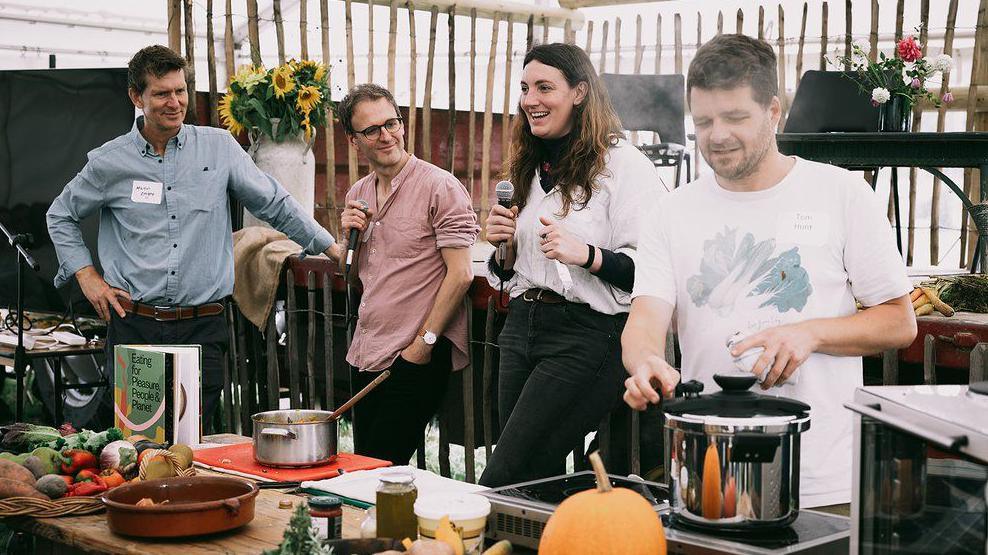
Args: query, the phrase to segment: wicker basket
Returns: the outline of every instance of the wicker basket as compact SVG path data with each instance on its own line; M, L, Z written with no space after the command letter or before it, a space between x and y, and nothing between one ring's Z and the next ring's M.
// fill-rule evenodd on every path
M81 497L67 497L55 500L48 500L29 497L13 497L0 500L0 518L8 517L23 516L38 518L44 518L85 515L100 512L105 508L100 496L85 496ZM166 450L151 449L145 452L139 467L139 477L143 480L146 475L146 468L150 460L157 456L162 456L168 461L177 476L194 476L196 472L193 466L183 470L179 466L179 462L174 453Z
M55 500L47 500L30 497L11 497L0 501L0 517L27 516L37 518L46 518L66 516L75 516L91 514L103 511L104 507L101 497L68 497Z

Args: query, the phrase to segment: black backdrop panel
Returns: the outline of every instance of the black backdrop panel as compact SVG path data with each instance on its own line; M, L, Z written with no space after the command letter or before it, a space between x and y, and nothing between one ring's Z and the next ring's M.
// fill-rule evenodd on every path
M32 233L35 243L32 252L41 266L41 272L26 271L26 307L62 311L71 294L77 309L86 310L88 303L78 303L82 297L76 285L56 293L52 283L59 264L46 229L45 213L53 200L86 163L88 152L130 129L134 119L134 108L127 95L126 68L108 69L65 69L0 71L0 219L11 231ZM0 248L0 306L14 305L16 280L14 252L4 240ZM82 224L84 238L95 259L98 218L93 216Z

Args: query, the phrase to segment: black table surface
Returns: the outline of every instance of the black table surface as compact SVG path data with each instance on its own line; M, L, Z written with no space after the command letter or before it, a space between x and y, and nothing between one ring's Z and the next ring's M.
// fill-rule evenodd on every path
M942 133L928 132L906 133L847 133L782 133L777 135L779 150L786 154L849 168L873 168L877 166L975 168L988 165L988 132L952 132Z

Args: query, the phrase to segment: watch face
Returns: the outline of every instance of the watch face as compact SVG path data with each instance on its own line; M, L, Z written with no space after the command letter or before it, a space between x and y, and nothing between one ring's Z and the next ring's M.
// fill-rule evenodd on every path
M423 335L423 339L426 344L431 345L435 344L437 340L437 337L435 333L427 331Z

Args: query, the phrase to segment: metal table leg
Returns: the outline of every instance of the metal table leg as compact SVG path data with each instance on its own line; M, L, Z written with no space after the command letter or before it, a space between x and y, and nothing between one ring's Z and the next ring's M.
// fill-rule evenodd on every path
M61 357L53 357L48 359L53 371L53 396L54 426L57 427L64 423L63 408L63 390L61 364Z
M894 219L896 234L896 242L899 253L903 254L903 249L901 231L901 221L898 188L897 167L891 167L891 190L890 194L892 195L894 211Z

